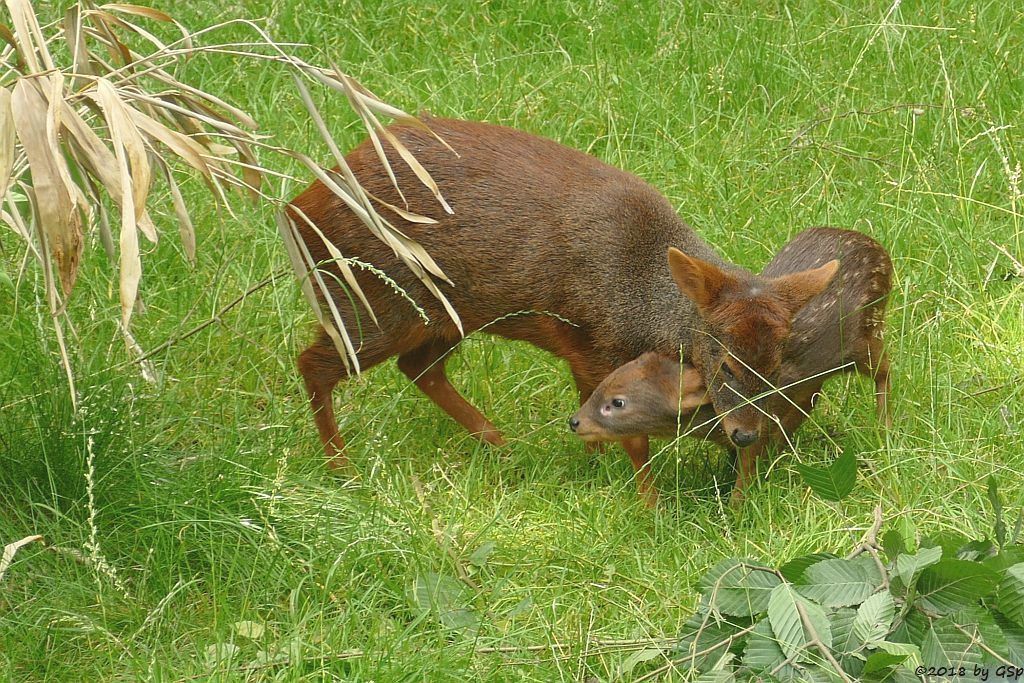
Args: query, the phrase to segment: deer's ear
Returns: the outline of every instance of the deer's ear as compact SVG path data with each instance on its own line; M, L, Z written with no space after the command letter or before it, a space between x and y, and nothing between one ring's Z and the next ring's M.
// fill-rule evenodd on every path
M681 411L691 411L711 402L703 378L697 369L689 365L683 365L681 371L681 395L679 407Z
M837 273L839 266L839 261L835 259L819 267L779 277L772 280L772 285L775 289L786 301L791 314L794 315L810 301L827 287Z
M689 256L677 249L670 247L668 251L668 262L670 271L677 286L684 295L696 304L699 309L707 309L713 306L725 284L729 281L730 276L716 266L701 260Z

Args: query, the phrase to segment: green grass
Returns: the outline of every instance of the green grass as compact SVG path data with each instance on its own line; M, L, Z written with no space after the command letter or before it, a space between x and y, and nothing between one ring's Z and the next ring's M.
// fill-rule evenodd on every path
M405 108L514 125L590 152L651 181L725 256L756 270L796 231L821 223L863 229L890 248L898 274L889 314L895 426L886 436L876 430L869 382L836 379L791 453L773 462L739 514L726 509L711 488L727 472L721 452L686 441L660 448L655 467L663 504L653 512L640 506L627 457L617 450L591 455L564 427L576 403L568 369L538 349L485 336L469 338L449 366L454 383L511 439L507 448L487 448L471 440L388 364L340 388L336 404L358 477L347 481L327 475L293 359L311 337L311 316L291 279L282 278L155 359L163 379L153 386L119 364L128 358L116 330L117 284L92 234L73 306L82 414L72 415L49 324L35 296L41 275L29 267L17 292L0 281L0 305L7 332L0 336L0 544L38 533L47 541L22 548L0 585L0 678L15 680L351 680L355 681L612 680L629 653L595 645L596 640L672 637L695 606L697 577L722 557L750 555L777 563L804 552L850 548L880 504L890 523L984 535L991 524L983 503L985 477L995 472L1013 511L1024 504L1024 352L1021 280L997 246L1024 260L1019 170L1024 62L1022 14L1009 3L904 2L901 6L803 2L782 6L753 2L534 3L437 0L324 3L305 0L245 2L247 15L265 18L277 38L311 43L311 61L335 61L387 100ZM268 209L240 207L237 220L215 210L194 186L199 262L189 268L175 242L170 206L155 213L167 236L144 260L145 314L136 317L138 341L149 349L209 318L241 292L287 263ZM226 60L188 65L197 85L229 94L287 144L327 159L283 72L238 69ZM843 503L827 503L810 495L792 464L828 462L840 448L862 460L859 485ZM460 567L471 575L454 597L480 619L476 631L452 630L410 598L417 581L458 576ZM173 11L194 28L235 16L236 7L204 0L175 3ZM330 101L324 109L343 143L358 143L359 129L344 106ZM14 278L21 258L9 233L0 232L3 269ZM633 671L648 671L664 663L660 656Z

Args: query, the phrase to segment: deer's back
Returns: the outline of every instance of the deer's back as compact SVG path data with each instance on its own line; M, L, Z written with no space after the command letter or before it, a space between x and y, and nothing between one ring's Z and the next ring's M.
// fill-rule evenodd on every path
M591 156L528 133L489 124L440 119L425 120L456 152L456 156L428 133L406 125L389 128L431 174L454 213L448 215L386 141L385 150L405 199L397 193L369 140L356 148L345 158L362 185L376 198L437 220L436 224L411 223L377 203L384 217L427 250L455 285L441 287L463 319L467 332L514 312L543 310L568 318L597 336L615 338L640 352L654 348L652 337L674 338L691 325L692 311L673 285L665 262L668 246L676 246L700 258L721 262L676 215L669 203L646 183ZM316 182L292 202L345 254L379 266L425 308L433 324L450 327L442 307L385 246L324 186ZM386 333L400 334L415 318L412 308L376 278L364 273L358 276ZM330 258L315 233L299 219L303 237L316 261ZM651 320L673 320L687 318L671 331L663 324L650 328ZM335 299L347 312L347 297L339 291Z
M772 277L819 266L833 259L840 259L840 268L828 286L799 312L793 321L786 362L791 374L806 376L826 371L858 359L858 354L866 353L866 340L873 335L880 335L884 322L885 303L892 284L892 265L888 253L877 241L858 231L819 227L805 230L784 246L763 271L763 275Z

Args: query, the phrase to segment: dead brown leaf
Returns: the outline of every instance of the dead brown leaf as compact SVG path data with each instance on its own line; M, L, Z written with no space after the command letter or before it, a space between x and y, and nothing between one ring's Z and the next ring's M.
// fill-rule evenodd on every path
M38 216L40 229L44 232L57 265L62 288L66 296L70 292L75 280L82 248L82 235L80 217L74 206L74 201L62 178L60 164L64 163L60 149L52 144L47 135L48 107L42 95L30 79L19 79L14 88L11 99L11 108L15 127L29 163L35 197L35 210Z

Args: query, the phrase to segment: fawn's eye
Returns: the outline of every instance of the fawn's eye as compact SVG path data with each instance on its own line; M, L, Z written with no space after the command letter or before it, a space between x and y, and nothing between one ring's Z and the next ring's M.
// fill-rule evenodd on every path
M721 366L721 371L726 378L731 379L735 379L735 375L731 369L727 364L723 363Z
M622 408L626 405L624 399L618 398L612 398L611 405L615 408Z

